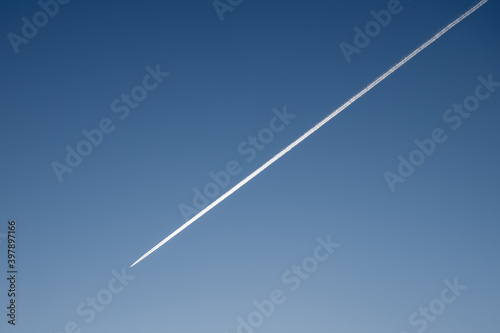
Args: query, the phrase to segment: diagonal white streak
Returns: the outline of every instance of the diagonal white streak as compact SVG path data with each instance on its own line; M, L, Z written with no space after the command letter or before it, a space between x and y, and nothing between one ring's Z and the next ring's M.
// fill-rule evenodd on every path
M487 2L489 0L482 0L469 10L447 26L418 48L398 63L345 103L285 148L252 173L237 184L189 220L137 260L131 267L132 267L141 261L178 234L224 200L235 192L291 150L333 118L393 73L426 48L451 29Z

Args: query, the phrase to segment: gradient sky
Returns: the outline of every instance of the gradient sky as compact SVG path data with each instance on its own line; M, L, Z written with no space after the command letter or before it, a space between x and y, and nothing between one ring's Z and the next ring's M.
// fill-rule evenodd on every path
M113 270L120 271L185 222L178 205L192 203L194 187L200 189L211 180L208 173L222 171L230 160L238 161L243 171L229 180L231 187L477 2L472 0L400 1L404 9L348 64L338 45L342 42L353 44L354 30L372 20L369 11L386 9L388 1L244 1L220 20L210 1L73 1L61 6L58 13L15 53L6 35L10 32L21 34L22 16L31 19L40 8L36 1L2 1L0 13L4 38L0 46L2 56L1 147L2 152L0 233L6 233L9 218L18 221L19 306L16 327L8 326L2 309L1 331L60 333L73 320L83 332L237 332L237 316L246 317L255 309L251 302L268 298L273 289L283 289L287 298L255 332L363 332L382 333L418 332L407 320L411 314L440 296L445 280L457 279L468 288L427 328L426 332L483 332L499 330L499 197L500 87L455 131L442 118L446 110L475 92L479 75L500 81L500 4L492 0L276 163L137 266L125 271L135 277L88 325L75 309L109 285ZM382 174L397 171L399 155L407 157L416 147L413 141L429 138L434 128L442 128L449 137L406 181L391 192ZM102 118L110 118L116 128L60 183L51 166L52 161L64 162L67 144L74 148L84 137L81 130L97 128ZM329 236L342 246L292 293L282 279L282 274L312 254L318 238ZM146 69L157 65L170 75L124 120L110 110L112 102L142 82ZM250 163L237 151L240 144L269 125L274 110L285 108L296 116ZM4 277L0 285L0 308L5 309L7 284ZM5 277L5 242L2 238L0 267Z

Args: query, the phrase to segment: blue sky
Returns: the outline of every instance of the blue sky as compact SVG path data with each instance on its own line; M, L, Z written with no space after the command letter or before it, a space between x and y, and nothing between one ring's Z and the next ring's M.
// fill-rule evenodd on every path
M238 328L238 316L247 321L256 308L253 302L269 300L273 290L281 290L285 299L253 332L451 332L492 331L499 328L498 308L499 194L500 179L498 172L500 87L495 89L456 130L442 116L476 92L480 76L500 82L499 3L492 0L224 202L134 268L128 268L131 263L186 221L178 205L192 205L194 188L201 189L232 160L241 168L222 191L230 188L473 5L476 1L400 1L400 12L348 63L339 45L343 42L354 45L355 27L363 29L373 18L369 12L387 9L389 1L243 1L219 17L211 1L114 1L77 1L59 5L59 11L15 52L7 34L22 35L23 16L30 21L41 8L36 1L2 2L0 13L4 38L0 44L3 96L1 100L2 202L0 233L6 234L8 219L17 219L18 289L16 327L11 326L2 312L1 332L194 332L249 333L249 328ZM403 183L397 183L392 192L383 173L397 173L399 155L406 159L418 148L413 141L429 139L438 127L447 137ZM102 141L59 181L52 163L65 164L67 146L74 150L85 137L82 130L94 131L105 118L113 132L102 134ZM342 244L293 291L284 278L293 267L314 258L319 239ZM260 133L284 110L295 116L249 162L237 147ZM110 105L125 107L122 97L133 92L148 94L124 119ZM466 287L450 304L443 302L442 292L455 278ZM447 307L431 320L418 312L429 305ZM2 310L8 304L6 279L1 279ZM99 298L110 302L93 309L87 299ZM145 78L157 69L170 75ZM0 259L2 276L6 275L4 254ZM0 237L1 253L6 253L6 241Z

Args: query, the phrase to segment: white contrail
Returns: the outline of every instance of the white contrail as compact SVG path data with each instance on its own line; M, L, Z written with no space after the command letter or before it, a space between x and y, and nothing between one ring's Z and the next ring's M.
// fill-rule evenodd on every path
M312 128L305 133L268 161L232 188L201 211L146 253L129 267L132 267L141 261L178 234L194 222L244 185L304 140L337 115L369 91L402 66L452 28L487 2L489 0L482 0L472 8L455 20L410 54L365 88L333 112Z

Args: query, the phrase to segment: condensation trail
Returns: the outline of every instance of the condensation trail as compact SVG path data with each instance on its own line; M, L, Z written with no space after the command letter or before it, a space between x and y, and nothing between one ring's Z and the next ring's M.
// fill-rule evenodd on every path
M197 220L206 213L239 189L256 176L308 137L333 118L373 88L423 50L479 8L485 4L488 0L482 0L469 10L443 29L422 45L406 57L369 85L333 112L312 128L305 133L268 161L232 188L201 211L159 243L141 257L133 264L129 267L132 267L141 261Z

